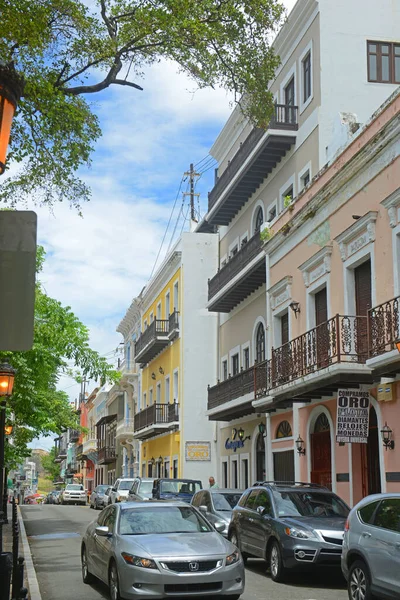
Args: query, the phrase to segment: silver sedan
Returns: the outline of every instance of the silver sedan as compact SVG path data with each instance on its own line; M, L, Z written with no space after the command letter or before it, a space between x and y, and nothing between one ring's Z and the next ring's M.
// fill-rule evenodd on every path
M127 600L145 597L149 600L173 596L198 597L223 597L237 600L244 591L245 576L243 560L237 548L215 530L223 528L223 524L212 526L197 509L183 502L151 502L120 503L109 506L101 512L97 520L89 525L82 541L81 553L83 582L91 583L95 576L109 585L111 600Z

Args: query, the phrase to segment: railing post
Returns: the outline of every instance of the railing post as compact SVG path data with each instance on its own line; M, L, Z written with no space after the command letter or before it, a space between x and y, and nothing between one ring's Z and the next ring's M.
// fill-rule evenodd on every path
M340 335L340 323L339 314L336 314L335 318L336 328L336 334L337 354L337 361L341 363L341 357L340 344L341 340Z

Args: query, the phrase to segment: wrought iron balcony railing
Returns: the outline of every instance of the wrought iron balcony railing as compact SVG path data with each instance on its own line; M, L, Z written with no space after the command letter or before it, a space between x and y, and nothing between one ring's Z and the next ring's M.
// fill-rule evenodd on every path
M250 133L246 139L242 144L226 168L218 179L217 183L208 195L208 211L212 208L219 198L222 192L230 182L255 148L265 133L265 129L255 128ZM274 115L269 124L268 129L278 129L297 130L298 126L297 119L298 106L293 106L276 104L275 107Z
M327 367L334 363L347 362L364 364L368 355L368 345L367 316L347 316L337 315L328 321L317 326L280 347L272 349L272 358L255 366L255 397L260 398L268 394L270 390Z
M227 379L211 387L208 387L208 410L218 407L232 400L240 397L252 392L254 389L254 368L252 367L242 371L235 375L231 376Z
M155 319L141 335L136 343L134 352L137 362L144 363L148 362L166 346L169 342L169 319L165 320Z
M171 423L179 421L179 403L173 403L165 404L160 403L156 403L144 409L136 414L134 418L134 429L137 431L151 426Z
M258 231L248 242L244 244L236 254L230 258L224 266L218 270L217 274L212 278L208 280L208 300L212 298L247 265L261 252L262 242Z
M396 349L396 343L400 338L400 320L399 316L400 306L400 296L399 296L368 310L368 339L369 357L374 357Z

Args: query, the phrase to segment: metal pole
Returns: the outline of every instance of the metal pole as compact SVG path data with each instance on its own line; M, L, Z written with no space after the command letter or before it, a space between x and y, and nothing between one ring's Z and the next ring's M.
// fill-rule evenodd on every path
M3 518L3 522L4 524L8 524L7 508L8 492L8 472L7 468L4 468L4 474L3 501L3 513L4 517Z
M4 465L5 461L4 457L5 445L5 403L3 400L0 404L0 555L3 551L3 543L2 528L4 521L3 505L2 504L4 489Z

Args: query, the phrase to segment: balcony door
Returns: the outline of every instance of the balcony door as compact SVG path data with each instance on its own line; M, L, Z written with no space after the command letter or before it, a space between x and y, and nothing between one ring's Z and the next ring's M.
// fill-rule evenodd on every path
M368 348L367 329L367 314L372 305L371 263L370 259L354 269L355 285L355 292L356 314L358 318L356 323L357 333L356 337L357 345L356 349L358 356L364 356L366 357Z
M311 482L325 486L332 490L332 474L331 451L331 438L330 425L327 417L325 413L321 413L316 420L313 433L311 433Z
M316 335L317 368L319 369L328 366L329 358L329 339L327 322L328 320L327 297L327 290L325 287L315 294L314 298L315 300L315 313Z
M285 103L285 123L292 123L295 121L294 116L294 112L293 108L295 104L295 81L293 76L286 86L284 91Z

